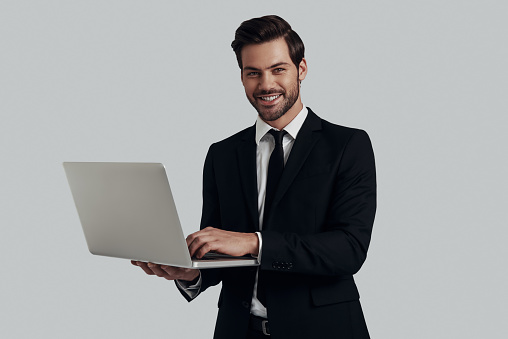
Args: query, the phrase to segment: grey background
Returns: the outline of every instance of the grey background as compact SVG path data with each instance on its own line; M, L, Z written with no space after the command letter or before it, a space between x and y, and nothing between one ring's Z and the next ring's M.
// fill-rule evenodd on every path
M229 46L238 25L248 18L276 13L288 20L306 43L309 74L302 87L303 102L329 121L367 130L374 144L378 170L379 206L368 260L356 277L367 322L373 338L499 338L507 336L506 218L507 198L507 112L508 66L506 1L290 1L222 2L120 1L0 1L0 157L0 252L2 260L0 299L0 338L132 338L149 337L212 338L219 288L213 288L188 305L169 281L147 276L124 260L89 255L62 167L61 161L152 161L165 163L186 234L197 230L200 217L201 168L208 145L254 123L256 114L245 98L235 58Z

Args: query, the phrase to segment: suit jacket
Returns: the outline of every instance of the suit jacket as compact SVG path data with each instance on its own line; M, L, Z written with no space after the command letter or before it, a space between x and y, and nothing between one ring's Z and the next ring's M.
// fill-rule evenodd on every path
M359 300L359 296L353 277L366 259L376 208L376 180L373 150L367 133L361 130L335 125L319 118L309 109L309 113L294 143L275 194L270 215L266 217L261 235L263 240L260 270L264 271L268 317L272 338L369 338ZM209 226L240 232L254 232L259 230L257 191L255 128L254 125L210 147L205 161L203 179L203 204L201 228ZM201 269L202 282L201 291L223 282L218 304L219 309L214 339L245 338L247 332L256 268Z

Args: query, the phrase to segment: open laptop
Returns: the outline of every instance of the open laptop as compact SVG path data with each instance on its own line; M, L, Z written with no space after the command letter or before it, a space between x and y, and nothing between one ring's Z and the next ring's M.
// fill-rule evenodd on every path
M258 265L257 259L250 257L234 257L225 255L211 254L201 259L191 258L187 246L169 184L164 166L159 163L66 162L65 162L63 164L89 250L91 254L129 259L188 268L214 268Z

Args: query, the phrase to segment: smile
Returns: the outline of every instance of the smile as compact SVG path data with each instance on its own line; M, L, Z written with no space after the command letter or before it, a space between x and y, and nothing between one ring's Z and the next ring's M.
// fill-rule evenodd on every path
M267 96L260 96L259 98L264 101L270 102L278 98L279 96L280 98L280 93L279 95Z

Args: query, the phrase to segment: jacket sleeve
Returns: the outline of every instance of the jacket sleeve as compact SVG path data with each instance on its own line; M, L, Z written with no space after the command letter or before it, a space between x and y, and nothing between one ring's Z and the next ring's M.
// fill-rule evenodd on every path
M213 166L213 144L209 149L206 157L203 172L203 197L202 215L200 229L211 226L219 228L221 224L220 213L218 194ZM201 283L197 292L192 297L175 281L176 286L179 290L184 298L189 302L196 298L201 292L205 291L208 287L216 285L221 282L221 269L200 269L200 277Z
M203 186L202 197L203 201L202 210L202 215L200 229L203 229L209 226L220 228L222 224L220 214L220 209L217 185L216 184L213 162L213 156L214 144L212 144L209 149L205 160L203 172ZM200 291L201 292L207 289L208 287L217 285L222 280L221 275L221 269L202 269L201 272L202 283Z
M350 137L341 155L333 182L332 193L327 202L328 206L325 220L318 233L304 235L293 233L284 233L268 230L262 232L263 243L261 269L271 271L285 271L313 275L333 276L338 275L351 275L357 272L365 261L372 231L376 207L376 180L374 156L370 140L366 132L358 129Z

